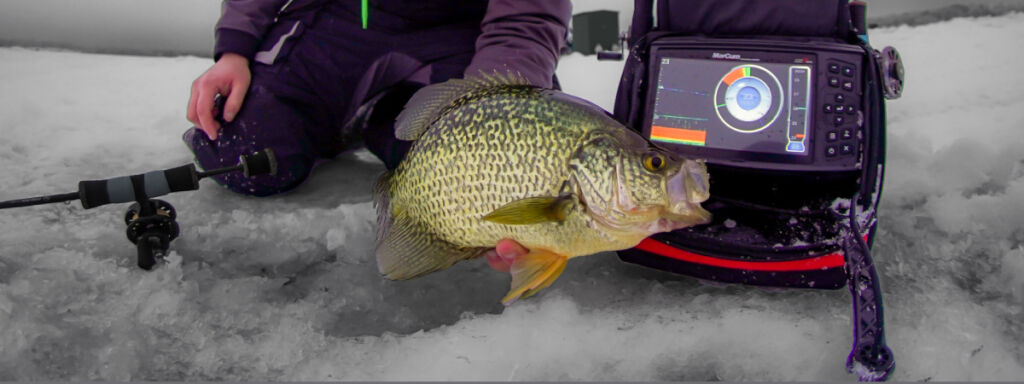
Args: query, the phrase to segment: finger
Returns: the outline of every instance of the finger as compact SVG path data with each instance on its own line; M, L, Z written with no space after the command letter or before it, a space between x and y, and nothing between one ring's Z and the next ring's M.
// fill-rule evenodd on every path
M226 102L225 103L223 114L224 120L229 122L233 121L236 115L240 109L247 91L248 84L234 84L231 89Z
M206 133L210 140L216 140L219 127L219 125L213 117L214 99L216 92L211 89L209 90L200 90L198 96L196 108L201 129Z
M495 252L505 261L510 264L518 258L524 256L529 253L528 249L524 247L514 240L510 239L501 239L495 247Z
M508 263L499 256L495 250L488 250L484 255L488 263L491 268L500 272L508 272L510 269L510 264Z
M196 106L198 91L197 87L194 82L190 91L190 96L188 101L187 110L187 115L186 113L187 120L193 124L198 126L198 119L196 111Z

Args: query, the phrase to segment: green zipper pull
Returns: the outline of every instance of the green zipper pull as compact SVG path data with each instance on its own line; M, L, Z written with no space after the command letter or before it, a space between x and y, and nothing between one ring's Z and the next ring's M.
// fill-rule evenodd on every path
M367 29L368 25L368 0L361 0L361 11L362 23L362 27L364 30Z

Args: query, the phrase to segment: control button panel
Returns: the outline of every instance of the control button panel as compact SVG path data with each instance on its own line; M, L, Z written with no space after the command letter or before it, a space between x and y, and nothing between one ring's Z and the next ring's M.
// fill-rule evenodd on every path
M816 119L820 128L818 139L818 155L829 163L842 164L855 164L859 161L863 136L859 113L862 109L860 82L861 76L856 57L835 56L824 58L818 79L822 85L819 89L818 108L821 112Z

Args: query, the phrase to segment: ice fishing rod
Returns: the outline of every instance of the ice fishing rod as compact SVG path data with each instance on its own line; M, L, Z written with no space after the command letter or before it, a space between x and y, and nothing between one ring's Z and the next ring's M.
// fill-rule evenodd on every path
M179 233L175 210L168 202L153 198L176 192L197 190L201 179L212 176L240 171L247 177L259 175L274 175L277 171L277 162L272 150L268 148L249 155L241 156L237 165L205 171L200 171L192 164L146 173L100 180L79 181L77 192L50 195L0 202L0 209L5 209L79 200L85 210L109 204L133 202L126 214L127 236L138 248L138 267L149 270L166 255L170 241L177 237Z

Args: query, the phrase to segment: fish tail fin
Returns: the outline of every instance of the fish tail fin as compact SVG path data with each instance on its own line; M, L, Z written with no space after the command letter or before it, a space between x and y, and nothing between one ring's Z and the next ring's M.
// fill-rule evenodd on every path
M528 254L517 258L511 267L512 280L510 290L506 296L501 300L503 304L508 305L520 298L528 297L549 286L562 274L567 263L568 257L543 250L531 250Z
M379 244L392 223L390 189L391 179L393 175L393 171L388 171L381 174L375 183L373 189L373 202L377 212L378 228L376 241Z
M374 199L378 215L378 229L375 253L380 273L390 279L397 280L409 279L449 267L459 261L475 257L484 252L483 248L460 248L439 238L408 217L400 207L393 204L390 198L390 185L393 174L388 172L379 178L374 188Z

